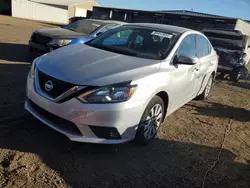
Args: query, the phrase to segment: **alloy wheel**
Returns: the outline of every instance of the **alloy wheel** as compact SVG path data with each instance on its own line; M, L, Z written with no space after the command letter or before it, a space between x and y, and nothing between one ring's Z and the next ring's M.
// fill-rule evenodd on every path
M212 81L213 83L212 77L210 77L207 84L205 91L205 96L206 98L209 94L212 86Z
M153 106L149 112L149 113L146 119L146 123L144 127L144 135L145 139L150 139L155 136L158 129L161 123L163 115L163 109L161 105L159 104L157 104Z

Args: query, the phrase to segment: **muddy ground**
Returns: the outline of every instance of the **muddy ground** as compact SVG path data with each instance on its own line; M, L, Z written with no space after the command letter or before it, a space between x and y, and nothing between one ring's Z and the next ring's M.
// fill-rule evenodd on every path
M250 182L250 80L246 80L236 84L223 80L216 80L211 97L205 101L193 101L183 107L170 116L161 128L158 138L147 146L138 146L132 143L120 145L99 145L71 142L64 136L54 131L31 116L23 108L25 97L26 78L32 59L29 55L29 49L27 45L30 35L34 30L51 26L46 24L17 19L0 15L0 187L115 187L178 187L182 188L189 187L231 187L250 188Z

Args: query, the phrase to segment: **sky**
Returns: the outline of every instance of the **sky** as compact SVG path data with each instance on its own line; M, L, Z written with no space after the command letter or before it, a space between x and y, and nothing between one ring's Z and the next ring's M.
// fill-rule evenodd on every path
M125 8L131 9L154 10L192 10L198 12L202 12L206 13L219 15L245 19L250 20L250 0L95 0L102 6L110 7Z

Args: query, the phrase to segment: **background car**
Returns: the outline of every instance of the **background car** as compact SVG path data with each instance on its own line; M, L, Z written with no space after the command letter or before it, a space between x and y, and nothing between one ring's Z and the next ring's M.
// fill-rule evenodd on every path
M221 72L223 74L229 74L230 79L236 82L240 80L238 79L246 79L249 73L247 66L250 60L250 51L249 36L245 35L240 31L236 30L216 29L205 29L201 31L208 37L208 38L219 56L219 59L218 72Z
M216 52L206 37L200 32L173 26L154 24L127 24L108 31L85 44L66 47L59 49L38 58L34 61L27 80L27 100L24 107L37 118L74 141L109 144L117 144L127 142L134 139L139 143L145 144L149 142L156 136L158 128L167 116L194 98L205 99L209 95L216 72L218 61Z
M43 52L48 52L53 50L64 46L73 44L84 43L94 38L100 34L119 25L120 25L124 23L117 21L89 19L84 19L82 20L76 21L69 24L61 28L55 28L43 29L35 31L32 35L29 42L30 50L31 51L37 50Z

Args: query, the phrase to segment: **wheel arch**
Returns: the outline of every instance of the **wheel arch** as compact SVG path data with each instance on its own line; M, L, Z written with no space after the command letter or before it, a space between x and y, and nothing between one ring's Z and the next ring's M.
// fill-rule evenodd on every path
M216 71L213 71L211 75L212 75L214 80L215 80L216 76Z
M161 91L159 92L155 95L159 97L163 100L164 106L164 116L163 120L164 122L167 113L169 102L169 96L167 92L165 91Z

